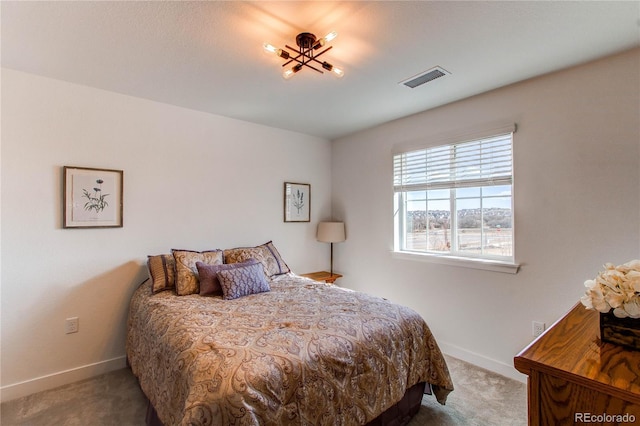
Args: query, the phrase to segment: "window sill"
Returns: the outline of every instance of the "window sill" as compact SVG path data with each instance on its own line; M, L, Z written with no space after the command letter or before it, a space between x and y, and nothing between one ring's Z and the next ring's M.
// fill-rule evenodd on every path
M458 256L439 255L420 253L397 251L392 251L392 257L396 259L436 263L453 266L497 272L515 274L518 272L520 265L515 263L493 260L469 258L457 257Z

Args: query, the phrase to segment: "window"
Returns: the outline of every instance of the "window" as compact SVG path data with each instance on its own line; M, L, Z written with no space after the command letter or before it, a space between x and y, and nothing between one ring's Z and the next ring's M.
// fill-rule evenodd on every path
M395 242L395 251L508 262L513 263L514 259L512 157L512 137L516 126L511 126L499 134L463 142L401 152L394 154Z

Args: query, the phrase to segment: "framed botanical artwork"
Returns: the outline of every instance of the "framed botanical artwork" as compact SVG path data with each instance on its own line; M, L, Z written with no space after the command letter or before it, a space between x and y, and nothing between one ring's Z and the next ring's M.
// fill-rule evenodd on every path
M63 202L64 216L63 228L92 228L123 227L123 170L117 170L64 166Z
M310 222L310 184L306 184L286 182L284 184L284 222Z

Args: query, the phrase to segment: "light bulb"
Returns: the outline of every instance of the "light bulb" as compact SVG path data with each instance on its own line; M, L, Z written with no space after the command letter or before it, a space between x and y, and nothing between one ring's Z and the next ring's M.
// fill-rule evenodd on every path
M282 58L287 59L288 59L290 55L289 54L288 52L278 48L268 43L263 43L263 47L265 51L271 54L274 54Z
M265 51L270 53L277 54L278 49L274 46L270 44L265 42L263 45L263 47Z
M336 31L332 31L325 36L319 39L313 46L316 50L323 46L337 37L338 33Z
M338 78L342 78L344 75L344 71L340 68L333 66L332 70L330 71L333 72Z
M338 34L336 31L333 31L329 33L323 38L326 41L324 42L329 42L336 38Z

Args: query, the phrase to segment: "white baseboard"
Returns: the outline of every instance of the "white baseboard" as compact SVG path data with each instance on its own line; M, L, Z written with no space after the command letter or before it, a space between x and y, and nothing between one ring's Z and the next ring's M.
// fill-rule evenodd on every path
M0 387L0 402L8 401L19 398L39 392L93 377L126 367L126 357L123 356L98 362L32 379L17 383Z
M504 363L484 356L445 342L438 341L438 345L443 353L485 369L526 384L527 376L517 371L513 365Z

